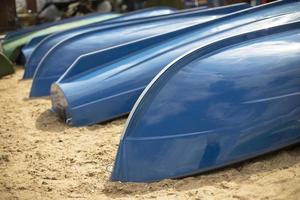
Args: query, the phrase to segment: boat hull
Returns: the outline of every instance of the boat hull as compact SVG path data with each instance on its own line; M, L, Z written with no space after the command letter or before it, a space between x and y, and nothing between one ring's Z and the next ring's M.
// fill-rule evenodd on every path
M47 42L48 46L50 42L50 38L58 37L58 35L64 35L64 38L69 37L67 36L71 34L69 33L73 33L73 35L78 31L82 29L86 30L86 29L100 26L104 24L110 24L138 19L141 19L150 17L170 14L176 12L176 10L168 7L154 7L156 8L151 8L139 10L134 12L127 13L119 17L114 18L106 22L98 23L78 28L73 29L70 31L64 31L59 33L52 37L48 37L49 35L44 35L40 37L33 38L30 42L21 49L21 56L24 58L23 61L27 66L24 66L30 69L31 68L27 65L32 65L32 63L26 63L29 59L31 55L34 51L39 45L41 41L48 36ZM25 73L24 78L32 78L34 73L34 70L28 70L26 69ZM48 50L44 48L46 47L42 47L37 50L38 55L44 55L47 51ZM39 60L42 58L35 55L33 56L35 60ZM63 37L60 37L60 39L55 41L62 41ZM68 33L65 36L64 33ZM30 62L34 62L36 61L32 61ZM37 66L38 62L37 64L34 66Z
M125 26L133 23L142 22L146 20L145 13L151 14L147 17L156 16L153 14L157 14L157 12L150 12L157 9L147 9L140 11L136 11L121 17L125 21L116 21L115 18L113 22L107 23L97 24L78 28L50 35L47 39L42 41L35 49L25 65L25 70L23 78L32 78L40 62L45 56L50 51L60 45L65 41L73 37L93 31L100 31L106 29L122 26ZM173 13L175 14L187 12L188 11L178 11L178 13ZM143 13L142 17L139 16Z
M21 58L19 62L21 62L21 64L25 64L27 60L28 60L32 53L43 40L49 36L50 35L45 35L37 37L36 37L31 40L30 41L29 43L24 46L21 50L21 54L20 56ZM25 70L24 73L25 75Z
M300 92L299 88L300 80L300 21L279 26L250 32L216 41L185 54L163 69L152 81L143 92L133 109L128 120L126 129L122 137L111 180L118 181L143 182L157 181L167 178L174 178L183 177L207 171L252 158L300 142Z
M58 25L50 26L44 29L28 33L20 36L7 39L4 39L2 46L4 54L12 61L16 61L20 54L21 48L25 45L32 39L39 36L46 35L56 32L73 28L99 22L113 18L119 16L119 14L115 14L111 13L112 14L104 14L92 15L92 17L76 20L65 23L60 24Z
M216 40L259 28L266 28L295 21L300 19L300 14L297 9L297 4L283 4L277 3L259 8L255 8L215 20L204 24L179 31L145 39L105 51L96 52L82 57L75 63L68 70L55 85L69 106L61 107L59 100L56 98L57 92L52 89L52 108L58 113L63 113L62 118L67 121L70 125L79 126L103 122L128 114L141 93L146 86L164 66L188 51ZM215 30L215 27L220 27L222 26L227 28ZM82 93L76 93L79 89Z
M30 96L32 97L45 96L50 95L50 85L57 80L70 66L77 58L84 54L109 48L139 39L176 30L190 26L195 24L214 19L228 13L243 9L248 7L247 3L235 5L213 9L211 9L196 11L185 13L175 14L170 16L154 18L140 22L133 23L128 25L122 25L118 27L105 29L100 31L90 31L90 32L75 36L64 41L49 51L39 64L34 76ZM60 58L60 62L56 62L58 58ZM62 58L61 55L65 55Z

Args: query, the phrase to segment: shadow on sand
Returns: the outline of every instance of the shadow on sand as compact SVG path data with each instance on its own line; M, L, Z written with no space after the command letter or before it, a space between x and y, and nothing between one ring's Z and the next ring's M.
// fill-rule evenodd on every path
M61 132L65 130L65 129L69 127L63 122L50 110L47 110L40 114L40 115L37 119L35 125L38 130L50 132Z
M172 189L176 191L186 191L200 188L206 186L217 186L224 189L228 187L223 183L230 182L238 185L243 182L254 176L263 176L262 174L267 172L278 171L292 167L295 165L300 164L300 143L291 147L256 158L240 163L199 175L197 175L180 179L166 180L147 184L143 183L124 183L107 181L103 190L103 191L108 197L113 198L123 197L128 194L132 195L145 194L155 192L161 190L165 190Z

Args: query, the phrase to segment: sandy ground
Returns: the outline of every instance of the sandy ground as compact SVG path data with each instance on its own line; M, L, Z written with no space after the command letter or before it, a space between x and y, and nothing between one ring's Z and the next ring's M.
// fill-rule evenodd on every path
M126 119L117 120L103 125L97 125L80 128L71 128L58 121L54 115L49 111L50 105L50 99L39 99L29 100L28 97L31 81L21 81L23 70L18 70L16 74L0 80L0 194L0 199L142 199L238 199L242 200L251 199L300 199L300 145L296 146L238 165L206 174L179 180L167 180L150 184L114 183L109 181L110 172L108 170L113 163L121 133Z

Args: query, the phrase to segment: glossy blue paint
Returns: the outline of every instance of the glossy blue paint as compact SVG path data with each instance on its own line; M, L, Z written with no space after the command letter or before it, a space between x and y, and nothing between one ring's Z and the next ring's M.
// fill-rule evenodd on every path
M40 43L41 42L50 35L43 35L38 37L33 38L30 42L23 47L21 49L21 61L24 65L26 62L29 58L34 50ZM24 74L26 73L25 71ZM22 77L25 78L27 77Z
M146 19L145 13L148 13L148 17L154 17L160 14L155 9L163 10L158 8L150 8L132 12L124 15L121 17L112 19L105 23L101 23L90 25L69 30L54 34L51 35L41 42L34 50L29 57L25 65L25 69L23 79L32 78L37 67L40 62L47 53L47 52L51 50L62 43L66 40L75 36L93 31L99 31L101 30L115 27L128 25L134 23L140 23ZM192 11L203 10L201 9L195 9L181 10L176 12L176 15L180 13L182 14L188 12Z
M32 78L34 73L34 70L30 67L26 67L32 65L36 59L37 60L41 59L41 58L35 55L32 61L33 63L26 63L29 59L34 50L38 47L43 38L47 38L48 36L47 43L49 46L49 40L53 40L53 38L58 36L59 35L63 35L66 37L72 33L74 34L80 30L84 30L87 31L87 29L98 27L103 25L106 24L106 25L111 24L116 24L116 22L120 23L121 22L133 20L137 19L141 20L146 18L156 16L167 15L176 12L176 10L172 8L166 7L156 7L152 8L148 8L128 13L125 14L119 17L114 18L101 22L99 22L72 29L73 30L63 31L53 37L52 33L52 38L47 35L35 38L25 46L22 48L21 52L25 62L27 66L24 66L27 68L24 73L24 77L22 78ZM43 52L45 52L46 54L47 50L45 47L40 47L36 53L39 55L43 55ZM64 38L60 37L59 40L60 41ZM68 33L65 36L64 33ZM43 51L41 53L41 48Z
M189 51L200 46L211 43L213 41L254 30L280 25L298 20L300 20L300 12L298 8L300 5L300 1L294 3L280 2L253 8L202 24L196 25L186 29L156 36L122 45L114 48L97 52L83 56L74 63L55 85L55 88L60 90L67 102L68 106L61 106L56 92L52 92L53 109L72 125L77 126L87 125L102 122L116 118L129 113L137 99L145 87L162 68L175 59Z
M129 25L123 24L120 26L113 28L104 29L100 31L92 31L79 35L73 37L64 41L49 51L39 64L34 76L30 96L33 97L49 95L50 93L50 85L57 80L80 55L122 44L128 42L158 34L162 34L166 32L183 28L199 23L211 20L221 16L227 13L229 13L249 7L247 4L239 4L235 5L200 11L196 11L185 13L175 14L170 16L156 17L141 22L133 23ZM60 61L56 62L59 57Z
M26 53L25 62L26 62L25 66L25 70L23 79L32 78L39 62L40 62L47 52L65 40L74 36L94 30L100 30L106 28L117 26L127 23L131 23L135 21L141 21L150 17L162 15L167 15L176 12L181 12L167 7L156 7L154 8L149 8L127 13L121 16L101 22L83 26L79 27L53 34L47 36L47 38L43 40L32 48L34 51L24 50Z
M300 142L300 21L292 23L251 32L219 40L200 47L178 59L163 69L144 91L131 113L125 132L121 140L111 180L118 181L147 182L169 178L182 177L214 169L245 160Z

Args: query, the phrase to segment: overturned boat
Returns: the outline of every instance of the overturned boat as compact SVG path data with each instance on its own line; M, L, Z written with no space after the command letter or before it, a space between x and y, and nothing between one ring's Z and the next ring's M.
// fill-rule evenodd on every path
M147 85L162 68L180 56L193 49L219 39L229 37L237 34L244 33L257 29L266 28L295 21L300 20L300 12L298 8L300 5L300 1L282 1L241 11L212 21L190 27L185 29L163 34L132 42L83 56L74 63L68 70L52 87L52 109L69 124L75 126L87 125L107 121L125 115L129 113L137 99Z
M95 15L95 14L90 17L72 21L68 21L67 23L57 24L59 25L50 26L44 29L44 28L40 30L27 33L28 34L22 34L19 36L13 37L9 37L3 40L2 47L4 51L4 54L12 61L16 61L20 53L20 49L32 39L39 36L46 35L56 32L73 28L85 25L99 22L110 19L111 18L119 16L119 14L109 13L105 13L107 14L99 14Z
M13 65L7 57L0 52L0 77L14 73L14 69Z
M32 53L37 47L45 38L49 37L49 35L42 35L44 36L39 36L34 38L30 40L30 42L25 45L25 46L21 48L21 51L19 57L19 62L25 65L25 71L26 69L26 63L30 57ZM25 77L24 75L23 78ZM50 35L52 35L51 33ZM24 73L25 75L25 72Z
M78 32L80 29L84 29L86 32L86 29L90 29L90 28L102 26L104 24L111 24L119 22L123 22L136 19L142 19L155 16L165 15L170 14L176 12L176 10L172 8L166 7L156 7L154 8L149 8L131 12L129 13L123 14L122 16L114 18L105 22L99 23L94 23L90 25L72 29L73 30L65 32L67 31L60 32L60 35L62 35L66 32L69 36L71 32L72 33ZM26 44L21 50L21 61L24 63L29 60L30 56L40 43L42 41L47 37L50 35L43 35L41 36L33 38L28 44ZM30 77L23 76L26 78L32 78L33 74L33 72ZM49 38L47 40L48 44L49 42ZM40 50L44 48L40 48L39 50ZM49 37L51 38L53 39L53 37ZM61 42L62 38L60 38ZM34 59L38 59L40 58L36 58ZM64 36L67 37L67 35Z
M250 32L215 41L203 46L181 57L163 69L147 87L137 102L128 120L126 128L119 147L111 180L118 181L143 182L157 181L162 179L183 177L222 167L261 155L300 142L300 21L283 25Z
M105 23L97 24L89 26L81 27L65 31L50 35L45 39L40 42L37 47L34 47L34 52L29 52L24 49L24 57L27 62L25 66L24 79L32 78L38 65L48 53L57 47L63 46L64 42L77 36L91 32L98 32L102 30L106 30L118 27L123 27L127 26L131 24L138 24L146 21L144 20L149 21L150 18L147 20L147 17L154 17L157 19L160 19L160 17L156 17L154 16L159 16L159 12L150 12L156 9L147 9L140 11L136 11L126 14L122 16L123 22L109 20L109 22ZM188 9L188 10L177 11L174 15L169 15L173 17L179 14L181 16L191 11L196 12L203 9L191 9L193 10ZM144 17L140 17L142 12ZM31 48L32 44L28 47ZM163 17L164 20L167 17ZM149 14L146 16L147 12Z
M224 14L229 13L249 7L249 4L239 4L237 5L223 7L201 11L196 11L185 13L176 14L160 17L154 17L148 20L145 20L141 22L131 23L127 25L123 23L121 26L106 29L98 31L93 31L75 36L64 41L50 50L39 63L34 75L30 96L34 97L50 95L50 85L57 80L79 56L88 53L111 47L139 39L145 38L153 35L160 34L184 28L192 25L211 20L224 15ZM59 57L60 62L56 62Z

